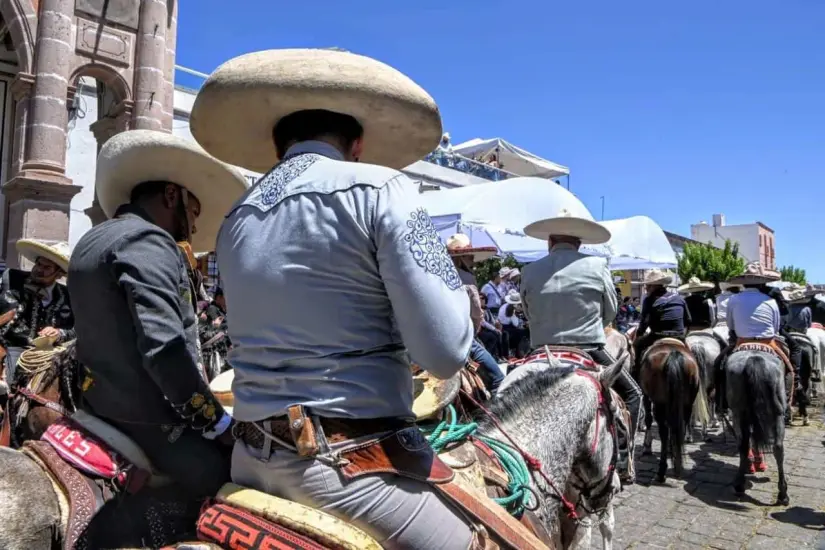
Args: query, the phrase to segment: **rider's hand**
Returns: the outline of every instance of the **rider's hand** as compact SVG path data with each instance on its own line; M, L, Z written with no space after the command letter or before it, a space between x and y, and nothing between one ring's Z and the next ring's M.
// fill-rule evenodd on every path
M38 333L39 336L52 338L56 338L60 336L60 330L53 327L46 327Z

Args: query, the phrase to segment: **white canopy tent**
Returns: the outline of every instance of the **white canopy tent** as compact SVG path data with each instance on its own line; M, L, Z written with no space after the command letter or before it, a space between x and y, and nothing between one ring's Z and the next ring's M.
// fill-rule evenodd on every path
M424 193L421 198L443 240L458 232L467 234L475 246L496 246L500 252L512 254L519 262L532 262L547 255L547 243L527 236L523 232L523 228L534 221L554 216L564 208L575 216L594 219L580 200L567 190L539 178L515 178L510 180L477 185L456 189ZM675 267L676 257L663 231L653 220L643 215L631 218L602 222L612 233L612 239L604 245L582 246L582 252L609 258L612 269L645 269Z
M568 168L537 156L500 138L484 139L476 138L453 146L453 152L474 159L482 161L491 155L495 155L501 169L524 177L537 177L547 179L555 178L569 174Z

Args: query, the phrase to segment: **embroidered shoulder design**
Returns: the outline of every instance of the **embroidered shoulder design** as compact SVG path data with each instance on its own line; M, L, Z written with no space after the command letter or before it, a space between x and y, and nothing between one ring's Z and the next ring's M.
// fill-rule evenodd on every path
M439 276L451 290L455 290L463 286L459 275L426 210L419 208L411 213L411 219L406 222L410 230L403 236L417 264L428 273Z
M285 159L262 178L258 184L257 196L252 199L250 203L264 210L268 210L275 206L285 197L287 185L303 173L322 157L315 154L300 154Z

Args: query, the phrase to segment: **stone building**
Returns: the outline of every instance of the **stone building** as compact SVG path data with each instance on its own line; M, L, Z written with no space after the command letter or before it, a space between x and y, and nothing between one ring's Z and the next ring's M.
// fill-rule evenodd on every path
M90 182L73 180L67 173L68 134L71 120L76 120L79 107L78 84L92 82L98 118L89 125L98 147L117 132L136 128L172 131L177 8L177 0L0 0L0 163L0 177L3 192L1 238L3 256L10 267L17 267L21 260L14 252L14 243L22 237L68 240L71 205L74 198ZM93 223L102 220L102 213L93 198L85 213Z

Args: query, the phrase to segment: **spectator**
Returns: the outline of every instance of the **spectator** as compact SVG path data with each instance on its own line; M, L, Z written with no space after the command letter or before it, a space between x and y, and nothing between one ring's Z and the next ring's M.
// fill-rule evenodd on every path
M523 319L519 314L518 308L520 308L522 301L518 292L512 291L505 296L505 305L500 308L498 318L503 330L508 333L509 339L509 354L521 358L524 354L521 348L522 342L529 337L529 332Z
M488 307L486 296L482 294L480 297L484 315L478 337L489 352L492 355L498 360L506 360L509 355L509 334L502 330L502 326L496 317Z

